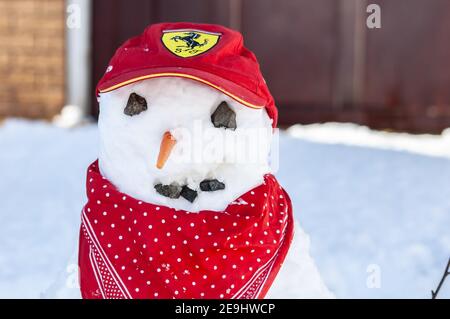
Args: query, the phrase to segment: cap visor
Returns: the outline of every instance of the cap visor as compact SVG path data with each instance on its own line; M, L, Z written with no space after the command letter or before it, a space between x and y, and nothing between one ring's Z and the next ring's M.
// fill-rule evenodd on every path
M253 92L231 81L210 73L196 69L181 67L166 67L164 68L156 68L146 69L125 73L101 84L97 89L99 93L106 93L127 85L150 78L167 77L177 77L186 78L203 83L225 94L240 103L248 107L257 109L264 108L266 102L264 98L262 98Z

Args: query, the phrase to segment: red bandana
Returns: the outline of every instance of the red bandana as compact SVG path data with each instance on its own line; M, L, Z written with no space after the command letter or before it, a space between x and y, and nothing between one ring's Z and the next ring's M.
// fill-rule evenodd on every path
M83 298L229 298L264 298L280 268L289 248L293 234L293 219L290 199L273 175L266 175L264 183L243 195L227 207L224 212L204 211L195 213L142 202L119 192L108 180L101 176L96 161L88 168L87 181L88 202L83 209L80 237L79 258L81 291Z

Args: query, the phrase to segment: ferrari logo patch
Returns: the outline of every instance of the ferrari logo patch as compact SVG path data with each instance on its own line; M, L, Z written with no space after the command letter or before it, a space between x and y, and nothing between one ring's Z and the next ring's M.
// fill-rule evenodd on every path
M193 30L164 30L162 37L162 41L165 47L171 52L180 57L185 58L192 57L206 52L215 46L218 42L220 38L221 34L203 31Z

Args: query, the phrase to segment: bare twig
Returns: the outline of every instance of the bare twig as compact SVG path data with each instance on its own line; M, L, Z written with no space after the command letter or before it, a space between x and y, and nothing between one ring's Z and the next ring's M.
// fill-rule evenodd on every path
M440 290L442 286L445 281L446 277L450 275L450 257L449 260L447 264L446 268L440 281L435 291L432 290L431 292L432 296L432 299L436 299Z

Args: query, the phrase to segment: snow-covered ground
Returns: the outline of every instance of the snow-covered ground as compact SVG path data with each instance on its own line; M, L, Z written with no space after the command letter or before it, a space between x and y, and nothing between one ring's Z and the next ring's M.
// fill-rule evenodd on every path
M371 131L353 124L330 124L325 125L295 126L280 135L280 167L277 176L292 198L297 219L310 238L311 253L329 289L339 298L430 297L430 292L438 283L450 254L450 131L440 136L418 136ZM73 268L66 263L76 249L81 206L84 202L84 180L86 166L95 159L98 151L96 125L87 125L73 129L61 129L46 123L7 119L0 127L0 226L0 297L39 297L57 277L67 278L67 282L76 282ZM441 293L443 297L450 298L450 283L446 282ZM68 265L68 272L61 273Z

